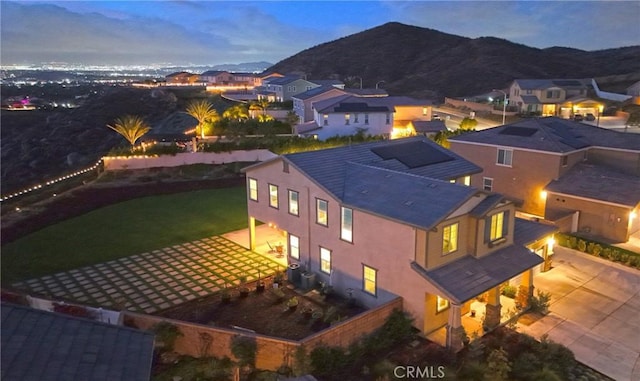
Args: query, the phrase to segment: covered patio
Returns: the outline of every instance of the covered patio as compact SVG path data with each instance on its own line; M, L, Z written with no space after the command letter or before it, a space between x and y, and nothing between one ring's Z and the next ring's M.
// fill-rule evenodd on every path
M288 266L288 261L287 254L288 250L287 246L287 232L271 224L266 223L255 226L255 247L251 249L250 238L250 228L238 230L224 234L223 236L231 241L236 243L252 251L277 262L284 267Z

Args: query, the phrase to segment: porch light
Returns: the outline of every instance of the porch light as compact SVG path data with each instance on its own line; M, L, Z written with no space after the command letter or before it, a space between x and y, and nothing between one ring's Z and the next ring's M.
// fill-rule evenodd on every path
M631 211L629 214L629 219L630 221L636 218L637 217L637 213L635 211Z
M540 198L544 200L546 200L547 196L547 191L543 190L540 193Z
M553 249L555 244L555 239L552 237L551 237L547 239L548 253L553 253Z

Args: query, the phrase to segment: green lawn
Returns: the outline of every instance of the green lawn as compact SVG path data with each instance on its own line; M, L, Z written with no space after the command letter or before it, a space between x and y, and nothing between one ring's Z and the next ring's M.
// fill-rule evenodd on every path
M76 218L59 223L24 237L2 247L1 258L2 285L7 285L20 280L32 278L141 253L156 249L220 234L247 227L246 192L244 187L229 188L198 191L136 199L102 208Z

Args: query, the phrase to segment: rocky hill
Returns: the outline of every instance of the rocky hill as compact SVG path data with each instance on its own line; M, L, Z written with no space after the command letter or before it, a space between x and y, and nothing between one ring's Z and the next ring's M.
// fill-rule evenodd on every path
M268 72L298 72L310 78L335 78L344 80L353 87L359 85L359 79L354 80L355 76L362 77L364 87L374 87L380 80L385 82L380 85L394 95L431 96L435 97L472 95L489 91L493 88L504 88L513 80L519 78L585 78L627 74L640 72L640 46L594 51L586 51L558 47L539 49L492 37L469 38L443 33L435 30L402 24L393 22L307 49L270 67Z

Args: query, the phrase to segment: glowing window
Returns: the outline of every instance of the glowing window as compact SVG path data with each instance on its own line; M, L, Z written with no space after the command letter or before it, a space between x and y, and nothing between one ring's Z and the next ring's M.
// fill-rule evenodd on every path
M465 186L470 186L470 176L465 176L463 182Z
M250 178L248 179L249 185L249 195L251 200L256 201L258 200L258 184L256 179Z
M288 191L289 197L289 212L290 214L298 216L299 212L299 201L298 203L299 197L299 193L295 191L290 190Z
M277 185L269 184L269 198L270 196L269 204L271 207L278 208L279 205L278 200L278 187Z
M457 250L458 242L458 223L455 223L444 227L443 232L443 239L442 246L443 254L448 254L453 252Z
M349 208L341 207L341 239L346 240L344 241L352 242L353 234L352 227L353 229L353 210Z
M442 298L439 296L437 296L437 304L436 308L437 312L441 312L449 308L449 301L446 299Z
M316 213L316 222L321 225L326 226L328 225L328 202L324 200L320 199L316 199L317 208Z
M504 231L503 227L504 221L504 212L500 212L491 216L490 241L493 241L503 237L503 233Z
M325 248L321 247L320 248L320 270L325 273L330 274L331 272L331 251Z
M296 235L289 234L289 251L290 255L292 258L299 259L299 237L295 236Z
M368 293L373 295L377 295L377 270L368 266L363 265L363 290Z

